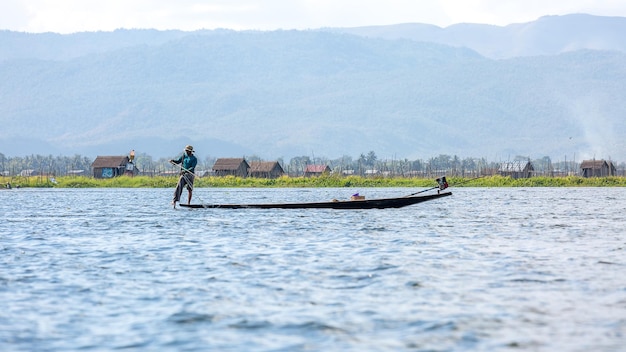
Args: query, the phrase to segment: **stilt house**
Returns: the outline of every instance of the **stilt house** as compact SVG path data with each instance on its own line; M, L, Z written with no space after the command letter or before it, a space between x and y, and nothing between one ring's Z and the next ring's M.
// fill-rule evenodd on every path
M501 163L499 167L498 172L501 176L509 176L514 179L525 178L531 178L534 171L534 167L530 161L514 161L512 162L505 162Z
M120 176L125 174L131 176L135 175L138 171L135 166L130 160L128 156L97 156L91 166L94 178L110 178Z
M601 160L585 160L581 163L582 177L601 177L612 176L616 175L616 169L614 165L611 161Z
M244 158L218 158L212 168L216 176L225 176L229 175L243 177L247 177L250 167Z
M264 178L276 178L281 177L284 173L284 171L280 164L276 161L262 162L264 161L252 161L248 163L250 164L249 173L249 177Z
M331 172L331 168L327 165L307 165L304 172L304 176L307 177L320 176L326 174L330 174Z

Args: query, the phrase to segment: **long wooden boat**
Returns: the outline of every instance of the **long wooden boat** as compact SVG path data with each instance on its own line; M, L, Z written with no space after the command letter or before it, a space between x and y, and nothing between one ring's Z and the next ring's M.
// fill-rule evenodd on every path
M317 202L293 203L279 203L241 204L178 204L182 207L189 208L199 208L212 209L216 208L233 209L258 208L265 209L335 209L372 209L399 208L452 195L451 191L433 194L416 196L411 195L403 197L393 198L386 198L366 200L355 200L339 201Z

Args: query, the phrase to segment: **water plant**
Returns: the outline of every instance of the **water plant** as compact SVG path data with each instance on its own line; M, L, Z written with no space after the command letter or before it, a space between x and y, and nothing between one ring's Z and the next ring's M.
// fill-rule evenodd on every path
M294 188L351 187L406 187L423 188L436 186L435 180L428 178L416 178L394 177L396 178L349 176L345 177L331 175L316 177L292 177L284 176L274 179L229 176L219 177L213 176L196 178L194 186L198 188L208 187L233 188ZM54 178L37 176L25 177L0 177L0 181L3 186L9 183L14 187L25 187L85 188L174 188L178 178L170 176L138 176L132 177L124 176L106 179L96 179L92 177L80 176L65 176ZM626 187L626 177L605 177L585 178L577 176L559 177L537 177L516 179L496 175L476 178L448 177L448 182L451 187Z

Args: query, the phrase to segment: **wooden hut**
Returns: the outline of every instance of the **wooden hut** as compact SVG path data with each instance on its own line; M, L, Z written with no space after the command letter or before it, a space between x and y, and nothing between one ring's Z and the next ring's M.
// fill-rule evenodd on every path
M88 171L81 169L73 169L75 170L71 170L67 171L67 174L71 176L86 176L88 175Z
M94 178L110 178L120 176L125 174L128 175L134 175L138 171L130 160L128 156L97 156L91 166Z
M364 171L364 176L369 177L374 177L379 176L382 174L380 170L374 169L368 169Z
M22 170L19 175L23 177L36 176L40 175L40 174L37 170L31 169L24 169L26 170Z
M585 160L581 163L582 177L597 177L616 176L616 169L614 165L611 161L601 160L597 160Z
M531 178L534 171L534 167L530 161L514 161L512 162L504 162L499 165L498 172L501 176L509 176L514 179L525 178Z
M331 172L331 168L327 165L307 165L304 172L304 176L307 177L320 176L326 174L330 174Z
M264 178L277 178L283 175L284 171L280 164L276 161L262 162L264 161L253 161L249 162L249 166L250 164L249 173L249 177Z
M225 176L230 175L242 177L247 177L250 167L244 158L218 158L212 168L216 176Z

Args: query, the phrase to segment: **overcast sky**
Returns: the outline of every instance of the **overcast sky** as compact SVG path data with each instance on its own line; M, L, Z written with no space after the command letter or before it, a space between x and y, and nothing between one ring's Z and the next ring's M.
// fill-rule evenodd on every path
M141 28L190 30L224 28L240 30L308 29L326 27L347 27L404 23L427 23L443 27L458 23L479 23L499 25L528 22L546 15L561 15L573 13L586 13L596 15L626 17L626 0L0 0L0 29L27 32L46 32L69 33L85 31L110 31L120 28Z

